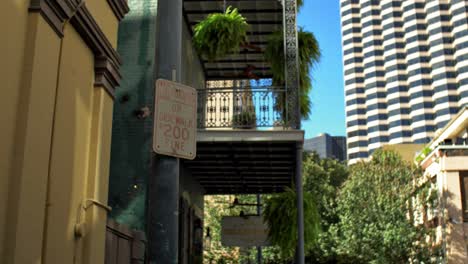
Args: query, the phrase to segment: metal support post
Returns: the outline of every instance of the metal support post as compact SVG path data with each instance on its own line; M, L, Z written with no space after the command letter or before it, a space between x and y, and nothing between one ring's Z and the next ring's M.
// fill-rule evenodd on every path
M153 155L152 164L152 173L148 187L148 258L150 264L160 263L174 264L178 263L179 227L179 184L180 166L178 158L160 155ZM155 81L159 78L181 82L182 62L182 30L184 25L182 0L159 0L158 4L156 42L156 64Z
M285 86L287 95L286 106L286 118L291 128L300 129L300 123L301 119L300 114L300 105L299 66L298 45L297 24L296 20L297 10L297 0L283 0L283 31L284 47L285 69Z
M178 224L179 198L179 159L171 157L159 155L154 155L153 175L151 177L148 192L148 215L149 219L148 224L149 237L148 241L149 245L148 250L149 264L162 263L167 263L174 264L178 263L178 254L179 228Z
M257 213L260 217L262 213L261 206L261 198L260 194L257 194ZM262 250L261 246L258 246L257 249L257 264L261 264L262 262Z
M297 257L296 262L298 264L305 264L304 241L304 218L303 197L302 174L302 164L303 146L303 142L298 142L296 149L296 171L295 175L296 179L295 179L297 199L297 212L298 240L296 256Z

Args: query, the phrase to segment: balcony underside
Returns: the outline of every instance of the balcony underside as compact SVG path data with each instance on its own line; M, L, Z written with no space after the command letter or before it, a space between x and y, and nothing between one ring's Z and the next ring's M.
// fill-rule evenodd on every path
M280 1L276 0L229 0L225 1L205 0L184 0L184 13L193 35L193 29L195 25L212 13L223 12L225 7L230 6L238 9L240 13L245 17L250 26L247 35L247 42L241 47L239 54L231 54L225 57L212 61L202 60L207 80L223 80L246 79L251 73L261 79L272 77L271 66L265 59L263 54L269 37L272 33L281 29L283 24L283 8Z
M272 193L284 191L284 187L291 186L294 181L294 177L296 162L296 145L303 141L303 131L295 130L273 130L269 131L247 130L207 130L198 132L197 155L196 160L184 161L185 166L190 170L193 176L205 188L206 194L239 194Z

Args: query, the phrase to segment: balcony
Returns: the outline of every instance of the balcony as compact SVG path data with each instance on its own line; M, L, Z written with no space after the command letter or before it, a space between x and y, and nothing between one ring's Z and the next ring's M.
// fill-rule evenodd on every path
M298 65L296 44L296 15L292 0L285 1L288 8L284 8L282 0L246 0L226 1L184 0L184 13L187 25L192 35L194 26L211 13L224 11L226 5L236 8L246 18L249 25L246 42L237 53L210 61L199 56L200 67L203 72L205 84L198 88L197 155L194 160L183 160L183 164L204 189L206 194L226 194L267 193L282 192L286 186L291 187L296 175L296 169L300 156L304 135L300 127L298 92ZM273 76L270 63L264 57L264 52L271 34L283 30L287 40L285 55L286 60L285 82L284 86L273 86L272 81Z
M287 95L284 87L277 87L269 85L256 85L252 86L250 81L237 82L241 85L226 85L234 82L235 81L224 81L216 83L219 85L208 85L209 87L198 91L198 129L258 129L262 130L271 129L281 129L289 127L289 121L287 117L285 105L287 101Z
M287 111L288 95L285 88L272 86L269 80L256 81L246 80L207 81L206 88L198 91L198 119L197 158L192 161L184 161L184 163L208 194L271 193L283 191L285 186L291 186L294 179L298 144L302 144L304 135L302 130L293 129Z

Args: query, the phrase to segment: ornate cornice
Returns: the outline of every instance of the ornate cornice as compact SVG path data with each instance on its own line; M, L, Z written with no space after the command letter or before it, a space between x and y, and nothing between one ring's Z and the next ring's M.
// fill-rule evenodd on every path
M95 57L95 63L94 61L95 69L95 81L94 86L100 86L104 88L114 99L115 95L114 89L119 85L121 77L119 70L119 67L106 57Z
M125 15L125 14L129 12L129 7L127 3L127 0L107 0L108 3L113 11L115 15L119 21L122 20Z
M39 12L54 30L60 37L63 37L63 25L66 20L70 18L76 8L80 5L75 3L74 5L75 1L69 0L62 1L50 0L31 0L29 8L29 12Z
M80 0L31 0L29 12L39 12L59 36L63 38L63 30L64 24L68 19L71 24L80 35L87 45L93 52L95 60L95 86L103 86L110 95L114 97L114 90L119 84L121 77L119 70L121 63L120 57L97 23L84 3ZM119 20L123 17L128 7L125 0L107 0L115 13L115 7L119 10Z
M70 22L88 46L93 52L95 56L95 86L103 86L110 95L114 97L114 89L119 85L121 77L119 70L121 63L120 57L98 25L97 23L85 5L84 5L77 11L75 16L71 18Z

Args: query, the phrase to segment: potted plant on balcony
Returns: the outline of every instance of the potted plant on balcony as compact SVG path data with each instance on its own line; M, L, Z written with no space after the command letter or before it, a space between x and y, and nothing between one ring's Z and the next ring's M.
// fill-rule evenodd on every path
M309 75L309 70L319 61L321 53L316 39L313 33L305 31L301 28L298 29L298 45L299 67L299 85L300 105L301 115L304 119L308 119L311 111L310 105L311 103L308 94L312 90L311 79ZM273 77L273 85L282 86L285 84L285 61L284 50L283 31L277 31L271 35L268 41L264 56L265 58L271 65ZM284 101L285 103L284 95L282 94L277 96L277 102L275 106L279 110L284 112L285 108Z
M229 6L224 13L215 13L211 14L205 19L200 22L195 26L193 40L194 45L200 55L205 58L211 61L225 56L231 53L238 52L240 45L246 41L247 32L248 28L248 24L243 16L239 14L238 10Z
M256 127L256 119L255 112L249 111L243 111L241 112L233 115L232 122L232 124L233 128L244 129L251 129Z

